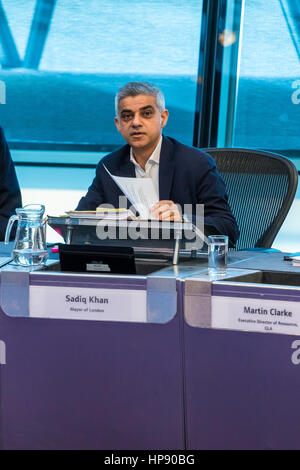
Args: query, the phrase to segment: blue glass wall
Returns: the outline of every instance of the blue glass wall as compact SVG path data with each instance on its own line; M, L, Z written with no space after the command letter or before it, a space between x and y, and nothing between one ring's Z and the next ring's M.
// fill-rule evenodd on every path
M26 61L31 28L37 6L47 2L40 0L1 0L2 7L20 62L6 67L5 37L0 36L0 79L6 88L6 105L0 105L0 121L10 141L62 142L77 144L83 143L109 145L120 145L122 141L114 126L113 98L116 90L128 80L150 80L160 85L165 93L170 116L166 133L188 144L193 143L193 134L202 0L63 0L53 0L54 10L48 22L49 28L37 68L28 68ZM232 145L279 150L299 150L300 87L299 34L300 0L244 0L244 8L234 132ZM231 0L228 9L235 3Z
M242 44L241 50L235 128L233 142L235 146L244 147L255 147L276 150L295 150L300 149L300 135L299 131L300 113L300 60L299 56L300 46L300 18L296 11L300 12L300 0L285 1L281 0L246 0L245 5Z
M165 133L192 145L198 58L198 48L200 32L202 1L198 0L130 0L56 0L55 6L39 64L35 70L27 68L24 63L17 67L4 68L0 69L0 79L6 83L6 105L1 107L0 123L5 129L9 140L26 141L84 143L118 145L123 142L114 127L114 95L118 88L129 80L150 80L158 84L165 93L167 106L170 112L170 119ZM25 57L31 25L37 0L3 0L2 4L21 62ZM2 53L2 65L5 58Z

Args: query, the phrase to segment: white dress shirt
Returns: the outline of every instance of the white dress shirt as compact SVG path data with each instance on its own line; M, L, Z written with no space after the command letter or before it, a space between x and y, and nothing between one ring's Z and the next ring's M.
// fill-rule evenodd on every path
M132 147L130 147L130 161L134 164L135 168L135 172L136 178L151 178L153 182L154 187L157 193L157 197L159 201L159 166L160 156L162 141L162 135L155 149L149 158L145 166L145 170L138 164L134 157Z

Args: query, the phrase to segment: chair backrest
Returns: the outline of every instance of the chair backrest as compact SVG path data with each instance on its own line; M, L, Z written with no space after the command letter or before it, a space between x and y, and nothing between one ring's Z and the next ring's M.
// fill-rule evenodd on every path
M204 150L215 159L218 170L225 182L230 206L239 227L240 236L235 249L255 248L254 247L270 248L280 228L286 217L294 198L298 181L298 172L291 161L279 155L267 152L240 148L210 148Z

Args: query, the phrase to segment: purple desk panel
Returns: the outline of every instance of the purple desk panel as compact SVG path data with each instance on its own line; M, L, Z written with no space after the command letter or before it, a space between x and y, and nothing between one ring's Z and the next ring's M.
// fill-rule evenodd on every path
M292 363L292 344L297 338L280 335L223 331L195 328L185 325L185 332L187 431L188 449L300 449L300 366Z
M0 340L6 344L6 365L0 365L1 393L1 446L5 449L180 449L184 448L182 373L182 320L177 313L169 323L161 324L22 318L9 317L0 310Z
M185 322L184 329L186 414L187 436L187 449L300 449L300 336L295 336L279 334L221 330L191 326Z

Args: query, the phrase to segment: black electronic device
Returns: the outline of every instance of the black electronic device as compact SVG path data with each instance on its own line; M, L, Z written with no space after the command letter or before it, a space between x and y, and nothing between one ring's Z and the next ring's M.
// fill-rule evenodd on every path
M136 274L136 270L134 252L133 248L129 247L90 245L83 244L81 245L73 245L63 244L59 246L59 254L61 271L66 271L92 273L113 274Z

